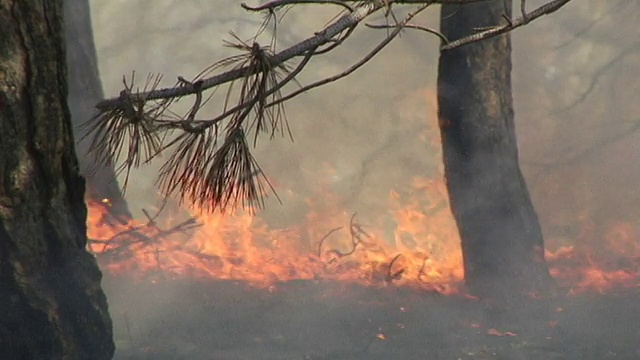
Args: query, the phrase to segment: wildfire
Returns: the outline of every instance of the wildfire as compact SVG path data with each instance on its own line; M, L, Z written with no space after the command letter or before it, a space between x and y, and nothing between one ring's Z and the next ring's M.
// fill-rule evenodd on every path
M441 176L434 178L417 178L398 187L406 191L391 190L382 214L367 214L354 216L342 202L340 196L325 185L306 201L309 211L287 227L274 227L259 216L240 211L233 214L208 214L187 206L181 215L161 213L162 221L155 219L155 215L148 213L145 221L134 220L119 222L109 215L110 200L88 200L88 224L89 250L98 255L103 267L114 273L138 274L142 276L181 276L236 280L257 286L268 287L283 281L321 279L354 282L374 286L408 286L451 294L461 290L463 273L459 234L450 211L445 184ZM588 291L605 292L618 287L638 287L639 231L637 224L621 222L610 226L603 237L588 227L570 246L552 238L546 238L546 256L551 273L562 287L573 293ZM411 106L427 98L427 118L435 120L435 92L426 89L407 97L399 108L403 119L402 125L420 134L421 145L429 149L430 163L440 164L440 145L435 121L425 122L422 113ZM329 177L339 178L337 171L328 167L325 171Z
M595 241L585 234L577 239L575 245L558 247L555 251L546 251L546 259L551 265L550 271L553 276L570 289L570 293L579 293L587 291L593 291L603 293L616 288L628 288L637 287L640 282L639 262L640 243L638 236L639 229L634 224L619 222L611 225L603 237Z
M389 197L393 227L390 238L384 238L385 230L359 223L358 217L341 210L323 208L326 213L311 211L303 223L287 229L272 229L259 217L242 211L231 215L191 213L190 221L167 220L165 226L159 226L153 221L144 222L132 220L127 223L115 223L108 221L108 199L100 202L88 201L88 233L90 250L99 255L107 269L115 273L135 270L143 274L161 273L165 275L209 277L218 279L241 280L257 286L268 286L277 282L301 279L323 279L355 282L378 286L384 286L392 283L430 289L446 294L456 292L463 277L461 258L455 225L448 211L444 184L429 180L415 180L414 189L425 195L405 203L397 192L392 192Z
M146 222L134 220L124 223L109 221L109 200L99 202L89 201L88 232L90 250L99 255L104 267L114 273L131 272L146 276L188 276L242 281L255 286L267 287L282 281L319 279L353 282L374 286L409 286L451 294L458 292L464 276L457 229L450 213L443 182L430 179L415 179L411 192L418 195L407 200L398 192L392 191L388 197L393 230L360 224L358 217L343 210L314 205L315 211L310 212L303 223L284 229L272 229L260 217L244 212L226 215L190 213L186 220L180 221L169 217L161 227L149 214ZM552 275L572 293L591 291L603 292L622 286L637 286L638 241L634 226L621 223L612 228L600 245L599 251L577 245L560 247L546 253Z

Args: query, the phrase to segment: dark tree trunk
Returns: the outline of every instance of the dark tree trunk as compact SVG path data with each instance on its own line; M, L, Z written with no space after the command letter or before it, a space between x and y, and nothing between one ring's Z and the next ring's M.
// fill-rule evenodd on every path
M86 137L85 127L80 126L92 117L95 111L95 104L104 98L100 79L91 23L90 9L88 0L71 0L64 1L65 33L67 54L69 94L68 99L75 136L78 141L76 145L76 150L79 160L81 174L87 178L87 198L94 200L97 204L105 204L112 215L121 220L127 220L132 217L119 186L113 165L109 166L95 165L94 159L88 150L92 139ZM104 199L109 199L108 204L100 201Z
M74 151L70 116L66 100L67 95L62 0L0 0L0 22L2 29L0 40L0 317L0 357L4 359L110 359L113 354L112 328L105 296L100 287L101 275L93 256L86 251L86 208L84 204L84 181L78 172L78 164Z
M544 258L544 247L541 229L519 166L511 89L511 47L509 34L441 53L439 62L438 85L439 122L441 131L445 172L452 211L458 226L461 238L466 282L470 290L479 296L509 298L518 294L545 291L549 288L551 279ZM511 16L511 0L497 0L462 6L444 4L441 11L441 31L448 39L457 39L474 33L474 28L492 26L505 21L501 15Z

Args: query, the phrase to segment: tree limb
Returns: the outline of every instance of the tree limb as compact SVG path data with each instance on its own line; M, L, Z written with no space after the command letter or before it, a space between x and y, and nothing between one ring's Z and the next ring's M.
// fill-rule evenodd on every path
M119 162L123 152L123 163L116 168L129 174L130 169L147 163L165 151L173 152L161 168L156 184L160 186L165 196L177 193L182 201L186 199L199 208L209 210L232 208L240 204L251 209L262 207L266 189L274 190L250 152L249 134L253 135L253 147L257 144L258 134L266 132L273 137L276 132L291 135L283 106L284 102L302 93L347 76L368 62L397 36L403 28L414 28L439 36L443 43L442 49L446 50L491 37L511 30L558 9L571 0L553 0L527 14L525 10L525 0L521 0L522 17L468 37L450 42L436 31L425 26L408 23L431 4L470 4L489 0L273 0L257 7L241 4L246 10L268 12L268 17L252 40L245 42L232 33L236 41L224 43L242 53L221 60L208 67L191 81L179 76L175 86L168 88L158 88L160 77L148 78L144 90L134 90L133 77L130 84L125 81L124 90L116 97L104 100L97 104L97 113L86 125L94 139L90 150L100 162ZM360 60L344 71L309 84L282 96L280 91L302 71L314 56L329 52L343 44L364 19L384 8L389 15L391 4L419 4L418 8L410 12L393 26L383 26L393 31ZM344 8L337 19L310 37L277 53L270 49L276 45L262 47L255 40L271 21L277 21L276 11L295 4L333 4ZM211 119L198 119L198 112L208 100L203 92L227 83L228 88L221 112ZM185 96L195 96L190 110L181 117L169 109L173 102ZM232 69L210 76L214 72L226 67ZM179 133L165 144L165 139L174 132ZM295 67L290 63L301 58ZM228 104L237 99L235 106Z
M303 41L288 48L272 56L270 60L273 66L278 66L295 57L301 56L312 50L320 46L331 42L333 38L383 7L382 5L367 2L362 5L352 12L341 17L335 22L319 32ZM141 98L145 101L180 97L193 94L194 90L189 87L174 87L133 94L122 94L117 97L104 100L97 104L98 110L119 107L131 97ZM247 67L231 70L221 74L202 80L201 86L201 90L205 90L229 82L239 79L247 75Z
M509 32L517 28L527 24L536 19L544 15L550 14L556 11L572 0L554 0L539 7L528 14L523 13L523 16L515 20L511 20L507 19L507 24L493 27L475 34L447 43L441 46L441 50L450 50L464 45L483 40L505 33ZM524 0L523 2L522 11L524 11Z

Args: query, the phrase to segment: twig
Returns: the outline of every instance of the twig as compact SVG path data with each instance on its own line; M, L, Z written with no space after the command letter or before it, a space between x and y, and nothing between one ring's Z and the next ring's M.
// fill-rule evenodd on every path
M387 283L391 283L394 280L398 280L406 270L405 268L402 268L396 271L392 271L392 268L394 264L402 255L403 254L397 254L390 262L388 266L386 277L385 279Z
M416 24L406 24L402 28L408 29L412 29L421 30L431 34L435 35L440 38L443 43L448 44L449 42L445 35L438 31L434 29L424 26ZM383 24L378 25L372 24L365 24L367 27L375 29L385 29L394 28L397 26L393 25Z
M338 20L312 36L274 55L271 60L275 67L293 58L301 56L316 48L333 41L334 37L357 24L370 15L385 7L384 1L366 1L356 7L348 6L351 12L342 16ZM128 94L103 100L96 105L101 111L111 108L121 107L132 98L142 99L145 101L163 99L177 98L196 93L194 89L182 86ZM219 85L239 79L245 76L248 69L244 68L234 69L202 80L201 90L203 91ZM425 7L434 4L468 4L480 2L487 0L406 0L402 1L393 1L394 3L411 4L421 4ZM298 0L291 1L279 0L257 7L251 7L244 4L245 9L256 10L265 9L287 4L304 3L313 3L312 1ZM316 1L316 3L334 3L344 6L348 5L346 1ZM562 0L566 2L571 0Z
M357 214L358 213L354 213L351 217L349 227L351 238L351 249L345 252L341 252L340 250L336 249L332 249L326 252L336 256L328 261L331 263L337 261L337 260L355 253L355 252L359 244L366 244L363 239L364 237L371 238L371 237L362 227L362 226L354 221ZM330 231L325 237L325 239L332 233L341 229L342 228L337 228Z
M448 43L441 46L441 50L449 50L468 44L493 37L505 33L509 32L530 22L544 15L550 14L556 11L572 0L554 0L545 4L515 20L509 21L507 25L496 26L480 32Z
M178 76L177 85L170 88L159 88L160 77L148 78L144 90L134 90L133 77L131 83L124 82L124 89L119 96L104 100L97 104L98 113L87 123L93 140L90 151L98 153L94 157L103 163L116 164L118 171L126 171L124 185L126 189L131 168L147 163L165 151L170 151L171 155L161 168L157 182L165 196L177 194L182 202L187 200L199 208L211 211L241 207L252 211L262 208L269 189L278 197L273 187L253 156L247 137L252 134L255 148L259 133L269 132L272 138L276 132L292 137L286 118L283 102L302 93L347 76L367 63L407 27L418 29L440 36L444 50L499 34L525 24L539 16L554 11L570 0L555 0L514 21L507 20L508 26L497 26L469 37L450 42L435 30L409 23L411 19L432 4L470 4L483 0L372 0L362 1L340 0L273 0L256 7L241 5L247 10L268 12L267 19L257 34L261 33L275 15L276 9L294 4L334 4L346 9L339 18L301 42L279 52L275 51L275 33L271 42L272 46L262 46L254 40L245 42L232 33L238 42L224 44L243 52L214 63L190 81ZM314 82L281 97L280 91L302 71L313 56L332 51L350 37L356 26L369 16L382 9L386 9L386 16L393 15L391 4L421 4L417 9L408 13L401 22L394 18L396 25L390 34L359 61L343 72ZM196 119L197 114L203 105L203 92L229 82L222 113L209 120ZM183 117L171 112L168 105L184 96L195 96L190 110ZM236 99L233 86L240 79L236 106L228 106L230 99ZM293 71L288 70L288 61L303 57ZM163 142L173 130L183 131L167 144ZM235 66L230 70L208 77L221 68ZM120 153L125 155L120 165Z
M274 0L276 1L271 1L262 5L254 7L250 6L245 3L241 3L241 7L246 10L253 11L262 11L271 9L274 9L288 5L299 4L333 4L341 6L352 12L356 9L346 1L334 0Z
M105 240L91 239L90 243L99 243L104 245L102 250L96 255L102 255L120 253L132 246L139 243L154 243L163 238L179 232L183 233L189 230L202 226L195 218L190 218L168 229L163 230L151 223L139 226L129 228L114 235L110 238ZM144 229L151 228L155 229L158 233L151 235L144 234ZM116 240L125 236L128 235L118 245L114 244Z
M322 246L324 242L329 236L338 231L342 229L342 227L337 227L332 229L325 235L324 235L318 243L317 249L318 247L318 257L320 258L322 255Z
M371 235L370 235L363 229L362 225L359 224L354 221L357 214L358 213L354 213L351 218L350 221L350 232L353 244L356 245L364 242L362 237L365 237L371 239Z
M407 15L395 28L395 30L359 61L354 64L349 68L342 72L307 85L293 92L282 97L276 101L267 105L268 107L277 105L307 91L338 80L347 76L364 65L389 44L400 32L412 18L425 9L429 5L425 5L417 10Z
M429 258L428 256L424 258L420 269L417 276L417 279L423 282L422 277L427 275L425 271L426 263Z
M640 51L640 43L638 43L626 48L616 55L605 64L598 68L591 77L590 81L585 90L581 92L575 100L569 104L551 112L550 115L554 115L571 110L581 104L586 100L596 87L601 78L614 66L625 59L630 54Z
M352 12L341 17L336 21L321 31L303 41L288 48L276 54L271 58L271 62L274 67L278 66L295 57L301 56L316 48L327 43L331 42L334 37L342 32L383 7L383 5L372 2L366 2ZM177 87L153 90L153 91L124 94L118 97L103 100L97 104L97 108L103 111L109 109L121 107L133 99L141 99L145 101L181 97L193 94L195 91L189 87ZM204 90L245 77L250 69L247 67L237 68L209 78L203 79L201 89Z

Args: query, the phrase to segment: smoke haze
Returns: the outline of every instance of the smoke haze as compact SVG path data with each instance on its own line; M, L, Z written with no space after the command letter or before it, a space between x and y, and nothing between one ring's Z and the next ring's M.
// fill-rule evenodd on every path
M640 91L638 72L640 68L640 3L632 1L575 0L558 12L513 32L513 75L515 114L521 164L549 248L581 241L601 241L615 222L637 222L640 205L639 175L640 104L636 99ZM372 61L347 78L302 95L286 103L292 138L260 139L254 154L282 200L282 205L271 195L261 216L275 229L300 224L311 210L340 209L358 213L362 222L377 224L391 235L396 227L391 218L390 192L412 195L416 178L442 179L442 173L436 113L435 92L439 40L434 36L407 30ZM121 78L135 70L140 80L148 73L164 74L163 86L172 86L179 75L189 80L207 66L233 53L223 46L223 39L231 40L230 29L244 39L250 39L262 22L262 16L245 12L236 1L167 0L91 1L92 18L101 76L106 96L114 96L122 90ZM318 57L298 79L303 84L341 71L364 56L386 34L385 30L358 29L357 33L333 55ZM278 50L312 35L335 16L335 7L311 5L290 10L278 30ZM135 172L126 196L132 211L140 216L140 209L159 200L154 182L160 164L156 163ZM435 7L416 20L437 29L439 9ZM172 310L159 306L144 311L151 319ZM114 314L117 331L123 331L122 314ZM529 10L546 2L528 0ZM112 288L111 301L123 301ZM167 297L181 296L170 289ZM324 198L327 190L336 197ZM385 23L384 17L370 22Z

